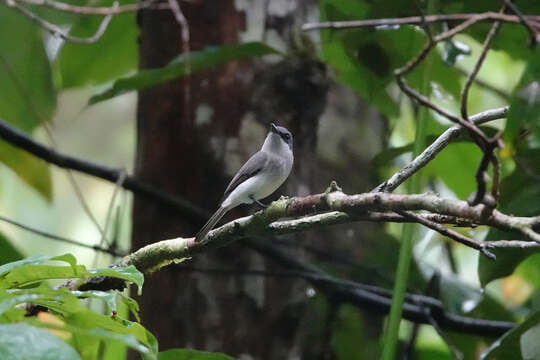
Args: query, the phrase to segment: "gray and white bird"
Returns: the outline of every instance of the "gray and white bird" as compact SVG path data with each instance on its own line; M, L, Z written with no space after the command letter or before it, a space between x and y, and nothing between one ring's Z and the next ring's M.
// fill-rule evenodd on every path
M197 242L201 241L223 216L231 209L241 204L247 204L256 203L264 207L259 201L260 200L267 197L280 187L288 177L291 171L293 164L293 141L291 133L285 128L271 124L270 130L260 150L251 157L239 170L233 178L226 189L220 206L212 216L196 235L194 240Z

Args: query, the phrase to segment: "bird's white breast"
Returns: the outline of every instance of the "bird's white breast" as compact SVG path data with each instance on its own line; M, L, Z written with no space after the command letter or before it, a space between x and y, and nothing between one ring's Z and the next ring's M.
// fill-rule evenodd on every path
M280 171L263 171L248 179L236 187L227 198L223 201L222 206L227 207L234 207L243 204L252 204L251 195L257 200L263 199L270 195L281 186L290 174L292 167L292 161L285 161L281 163Z

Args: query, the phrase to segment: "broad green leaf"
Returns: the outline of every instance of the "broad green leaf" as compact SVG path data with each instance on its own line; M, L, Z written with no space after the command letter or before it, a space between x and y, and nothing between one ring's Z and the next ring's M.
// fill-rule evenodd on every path
M26 132L30 132L41 123L50 119L56 107L56 94L53 85L50 64L45 51L41 34L41 28L34 24L14 10L6 6L1 6L0 11L0 69L0 117L10 122Z
M7 263L17 261L23 258L22 253L14 246L12 244L9 240L4 234L0 233L0 264L3 264Z
M224 354L220 353L214 353L189 349L172 349L165 351L158 353L158 360L234 360L233 358Z
M95 313L87 309L83 309L65 317L66 324L81 329L86 329L95 336L105 332L110 332L115 333L118 337L113 339L123 341L129 346L137 349L138 351L150 353L157 351L155 347L155 340L151 334L143 327L139 323L133 322L115 317L107 316ZM92 332L97 329L104 330L101 332ZM126 336L122 338L123 334Z
M118 267L89 270L89 274L92 276L107 276L126 280L128 282L132 282L138 286L138 290L139 296L142 292L142 288L144 281L144 275L140 272L132 265L126 267Z
M59 256L49 256L37 255L31 256L21 260L5 264L0 267L0 276L2 276L9 272L22 267L29 265L35 265L42 264L48 261L63 261L69 263L72 267L75 266L76 261L72 254L66 254Z
M19 303L30 302L37 305L41 305L50 309L53 311L63 315L79 311L81 307L79 299L66 288L62 288L54 290L45 284L41 284L40 286L29 289L22 289L12 290L8 293L9 295L2 298L2 303L0 303L0 312L7 311L9 307Z
M120 342L114 341L108 341L103 343L103 347L104 347L102 360L110 360L125 359L127 354L128 349L126 345ZM129 318L129 309L122 301L118 302L117 316L121 318ZM131 300L136 303L134 299L128 298ZM137 318L137 321L140 322L140 319Z
M0 162L9 168L23 181L34 189L48 201L52 200L52 181L50 173L50 169L48 163L22 150L7 143L0 139Z
M152 360L157 359L157 349L154 343L156 339L139 324L123 320L130 325L134 326L122 327L117 327L113 330L110 330L105 327L94 327L95 322L94 318L102 319L108 317L94 313L87 309L85 309L76 315L77 321L73 322L73 318L65 318L66 324L60 325L40 322L36 320L29 320L34 326L67 332L73 335L70 341L73 345L81 354L83 358L92 358L93 355L98 353L100 341L106 342L110 341L119 342L137 351L143 355L144 359ZM145 334L144 340L148 345L141 341L137 335L139 333Z
M128 282L136 283L141 293L144 280L144 276L133 266L87 270L83 265L76 265L74 255L68 254L58 256L35 256L15 262L0 266L0 288L8 288L25 286L49 279L69 279L73 278L82 279L93 277L107 276L122 279ZM51 260L68 262L71 266L41 265L44 263Z
M138 55L136 15L133 11L125 14L114 16L105 32L97 42L89 44L81 44L66 42L61 48L56 60L61 76L61 88L67 88L88 85L100 84L114 79L136 69L138 62ZM79 20L70 30L70 36L88 37L94 35L102 20L101 16L82 16ZM99 6L112 6L113 0L105 0L92 5ZM126 0L120 0L119 5L133 2Z
M56 106L56 93L53 85L50 64L45 51L40 28L14 10L6 6L0 6L0 118L9 122L21 130L30 133L42 122L50 120ZM48 200L52 197L52 189L49 169L46 163L20 150L0 141L0 161L10 168L20 178Z
M540 334L540 310L528 317L525 321L515 328L508 332L496 341L486 350L481 355L480 360L520 359L528 360L532 360L540 358L540 352L534 347L534 343L538 343L538 337ZM535 352L532 356L524 357L523 349L529 356L531 351Z
M89 101L89 105L97 103L131 91L140 90L161 84L187 75L186 56L183 54L173 59L167 66L160 68L140 71L135 75L117 80L112 87L107 89L101 93L93 96ZM231 61L278 53L275 49L261 43L255 42L249 43L208 47L200 51L192 51L189 58L191 74L207 69L221 65Z
M22 287L27 286L44 280L55 279L61 279L80 278L87 274L87 273L83 265L78 265L75 269L70 266L38 265L29 265L22 267L20 267L11 271L0 279L0 288L9 289L7 288Z
M139 311L139 305L134 299L119 292L117 294L119 298L120 297L121 301L119 305L119 307L124 306L127 308L127 312L132 314L135 318L137 322L140 322ZM127 314L126 317L127 319Z
M4 360L19 360L28 359L51 360L76 360L81 359L75 350L65 342L46 329L42 329L23 323L17 323L15 324L4 324L0 325L0 358Z
M90 298L102 300L107 306L109 312L113 315L117 313L117 305L116 292L108 292L96 290L89 290L87 291L72 291L71 293L75 296L79 298Z

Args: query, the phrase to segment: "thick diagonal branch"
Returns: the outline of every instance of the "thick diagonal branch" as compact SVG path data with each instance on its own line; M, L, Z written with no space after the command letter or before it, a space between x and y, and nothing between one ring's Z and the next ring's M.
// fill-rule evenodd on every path
M488 209L486 205L471 206L465 201L442 198L432 194L419 194L407 195L380 193L368 193L349 195L343 193L334 185L326 193L296 198L283 198L272 203L268 208L253 215L234 220L210 232L204 241L196 243L193 238L177 238L158 242L147 246L124 258L119 265L133 265L145 273L153 272L173 262L182 261L189 257L216 247L220 247L240 239L254 236L261 237L290 233L326 226L360 220L372 213L422 210L435 214L460 218L475 224L486 225L503 230L518 230L529 240L537 241L540 237L532 228L540 224L540 217L515 217L504 214L496 210ZM538 242L512 241L501 244L501 247L529 247L540 248ZM490 242L485 248L499 247L498 242ZM297 221L281 221L285 218L298 218L307 216Z

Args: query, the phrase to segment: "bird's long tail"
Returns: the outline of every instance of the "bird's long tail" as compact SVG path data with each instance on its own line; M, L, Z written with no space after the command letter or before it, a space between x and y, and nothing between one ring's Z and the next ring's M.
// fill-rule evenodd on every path
M199 231L196 235L195 238L195 242L199 242L205 238L208 233L219 221L227 212L230 208L222 207L220 206L217 211L213 214L207 222Z

